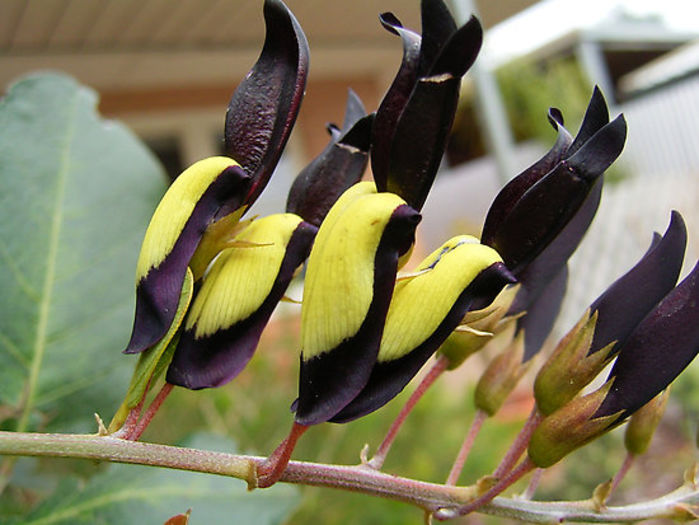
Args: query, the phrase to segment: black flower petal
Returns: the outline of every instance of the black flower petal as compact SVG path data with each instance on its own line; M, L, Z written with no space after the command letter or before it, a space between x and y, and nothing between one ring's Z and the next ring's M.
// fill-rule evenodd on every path
M304 93L308 71L309 55L308 43L301 27L293 15L281 0L265 0L264 14L267 31L263 49L257 62L233 94L226 113L225 132L225 153L237 161L252 178L252 183L245 203L251 205L264 188L280 157L297 116ZM221 215L234 211L228 205Z
M656 304L672 290L678 279L682 265L686 242L686 229L681 214L673 211L670 223L662 239L653 243L647 252L635 266L611 285L590 307L591 314L598 310L599 315L589 353L594 353L613 341L618 341L614 349L618 350L632 331Z
M621 412L619 421L642 407L667 387L689 364L699 352L699 262L687 277L676 287L645 317L628 338L621 348L616 362L609 377L613 379L612 387L594 416L601 417Z
M319 226L332 205L345 190L360 180L367 166L370 137L373 114L367 116L359 99L351 89L348 98L345 121L341 130L331 129L332 140L321 153L306 167L299 173L290 190L287 201L287 211L303 217L309 223Z

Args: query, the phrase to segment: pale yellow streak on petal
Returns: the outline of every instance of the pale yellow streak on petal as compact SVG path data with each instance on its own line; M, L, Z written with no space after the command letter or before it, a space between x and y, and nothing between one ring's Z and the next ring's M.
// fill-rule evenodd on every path
M269 294L278 275L287 245L294 231L302 219L294 214L285 213L272 215L253 222L235 239L241 241L241 246L227 248L213 263L192 306L186 322L186 329L190 330L195 326L195 337L205 337L245 319L257 310ZM255 249L250 249L249 244L255 244Z
M421 344L435 331L462 292L480 272L501 259L495 250L487 246L479 244L475 238L468 236L459 236L451 239L430 255L419 265L417 272L431 267L432 270L409 280L399 282L396 286L387 318L378 359L381 363L402 357Z

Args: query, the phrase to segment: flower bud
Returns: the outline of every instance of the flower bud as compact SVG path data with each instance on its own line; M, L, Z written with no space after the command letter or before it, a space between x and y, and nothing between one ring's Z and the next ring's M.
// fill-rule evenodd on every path
M497 412L528 368L528 363L522 363L524 348L524 334L521 330L514 339L508 349L494 359L489 365L481 377L476 387L474 400L476 407L491 416Z
M635 455L639 455L645 453L649 446L652 438L665 410L669 396L669 387L644 406L631 416L626 427L624 442L628 452Z
M469 312L464 316L459 327L452 332L439 349L439 353L448 359L449 363L447 369L452 370L457 368L469 357L486 346L495 336L500 334L506 329L513 326L514 318L505 316L517 292L518 286L511 286L502 290L491 306L482 309Z

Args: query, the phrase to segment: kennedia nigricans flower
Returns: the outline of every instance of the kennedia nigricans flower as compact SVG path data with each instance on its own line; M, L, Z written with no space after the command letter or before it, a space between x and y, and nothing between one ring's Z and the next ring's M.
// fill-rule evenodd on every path
M182 173L172 184L158 206L147 229L137 264L136 310L133 331L125 353L139 353L157 343L165 334L173 321L188 264L194 253L203 232L226 203L238 208L242 203L245 192L249 186L250 179L234 160L224 157L213 157L196 163Z
M549 121L558 133L557 142L543 158L507 184L497 196L490 209L484 226L483 241L505 252L503 256L521 285L508 313L511 317L525 311L527 315L517 320L517 330L524 330L525 362L537 353L551 329L559 310L567 285L567 261L579 244L593 220L600 201L603 181L602 174L621 152L626 134L626 125L621 115L610 124L606 103L599 89L595 87L578 134L574 139L565 128L561 112L553 107L549 112ZM537 214L527 212L527 207L541 208L536 198L542 198L557 204L561 208L541 209ZM568 171L569 159L587 165L576 175L574 166L568 173L570 178L560 175L561 170ZM586 182L571 192L557 193L570 182L573 189L578 176ZM509 234L514 249L503 247ZM602 163L596 166L589 165L586 156ZM552 220L558 214L558 221ZM522 252L517 255L514 250Z
M362 182L347 190L335 204L321 225L308 261L302 309L301 345L302 349L298 399L295 405L297 423L305 426L328 421L353 399L366 385L378 353L380 340L394 285L399 256L408 251L414 240L414 232L421 216L399 197L391 193L378 193L372 182Z
M463 235L451 239L431 254L417 267L415 276L399 281L396 285L388 312L376 362L366 385L354 399L332 418L332 422L346 422L375 411L392 399L403 389L447 337L461 322L466 312L475 304L480 306L489 304L505 285L514 282L514 278L505 267L496 251L481 244L474 237Z
M318 226L340 193L360 179L367 165L371 116L367 116L359 98L350 91L347 106L347 113L343 129L332 128L330 144L299 174L290 192L287 213L273 215L252 221L229 241L229 246L220 251L204 278L184 323L184 328L167 373L167 382L193 389L220 386L237 376L253 355L263 330L299 265L308 257Z
M650 247L637 264L610 286L592 304L573 330L566 335L538 373L534 387L538 408L541 413L550 414L572 399L591 381L596 377L624 344L626 340L642 319L674 288L681 269L686 243L686 230L680 213L673 212L670 224L662 238L656 234Z
M401 37L403 42L404 54L400 69L378 108L373 128L371 166L378 190L396 193L417 211L422 208L441 161L457 106L461 78L474 62L482 43L482 27L474 17L458 29L443 0L423 0L421 4L422 36L405 28L391 12L380 15L381 24L389 31Z
M626 135L626 124L622 114L610 123L605 101L599 90L595 88L579 131L574 139L564 127L562 113L553 107L549 112L549 120L558 133L557 141L546 155L507 184L496 197L485 220L481 241L497 250L508 268L517 279L519 287L506 315L516 318L515 334L510 349L494 360L477 384L475 398L477 407L490 415L497 411L523 374L531 358L538 352L551 329L559 310L567 285L567 260L577 247L593 219L601 197L603 173L621 153Z
M186 270L206 229L216 220L252 203L262 190L277 163L297 115L306 82L309 52L305 35L289 10L280 0L265 0L264 11L267 33L261 56L232 96L226 116L225 132L227 157L217 157L200 161L185 171L172 185L163 198L150 223L142 248L137 270L137 294L134 327L125 353L139 353L154 345L164 336L174 318Z
M547 467L555 463L571 452L620 424L663 391L689 364L699 352L699 262L686 278L666 295L636 326L619 349L616 361L604 385L592 393L575 398L545 418L533 434L529 447L529 457L538 467Z

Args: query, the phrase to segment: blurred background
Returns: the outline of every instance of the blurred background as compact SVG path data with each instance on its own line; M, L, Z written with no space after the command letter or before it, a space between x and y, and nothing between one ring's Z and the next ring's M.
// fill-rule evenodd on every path
M597 219L571 264L569 292L557 328L557 336L569 328L592 300L642 254L655 231L664 231L672 208L682 211L690 232L687 267L696 262L699 240L699 4L687 1L599 0L452 0L452 10L462 21L474 11L487 29L483 51L462 84L462 97L444 163L427 203L419 233L418 255L423 255L456 233L478 234L489 204L501 185L542 155L556 138L545 117L549 105L562 109L569 130L576 131L595 83L604 91L613 116L623 111L630 126L625 152L607 176L607 185ZM224 111L233 89L257 58L264 35L261 0L0 0L0 84L6 87L14 79L32 71L49 69L66 72L100 92L102 115L124 121L154 151L172 178L192 162L221 152ZM392 80L401 58L401 42L379 26L378 12L393 11L407 27L419 29L419 1L375 0L286 0L307 34L311 50L310 77L300 116L277 172L253 210L261 214L283 210L288 188L297 172L324 147L328 139L324 124L342 120L347 88L353 88L372 112ZM285 435L291 420L287 408L296 390L298 307L283 304L275 316L250 367L230 385L216 391L175 393L144 439L175 442L196 428L232 436L245 451L267 455ZM435 481L443 480L472 414L470 398L473 382L492 353L484 352L447 377L416 408L386 464L389 471ZM660 494L680 482L682 468L696 455L692 443L699 412L699 366L695 363L675 388L676 395L649 455L623 484L617 503ZM338 492L304 488L302 501L287 522L420 523L420 516L404 505ZM617 469L624 452L617 432L579 452L545 476L538 496L545 498L582 498ZM325 425L312 429L298 447L299 459L353 463L365 441L376 447L406 393L383 410L349 425ZM461 481L470 483L493 467L532 405L525 381L508 406L482 433Z

